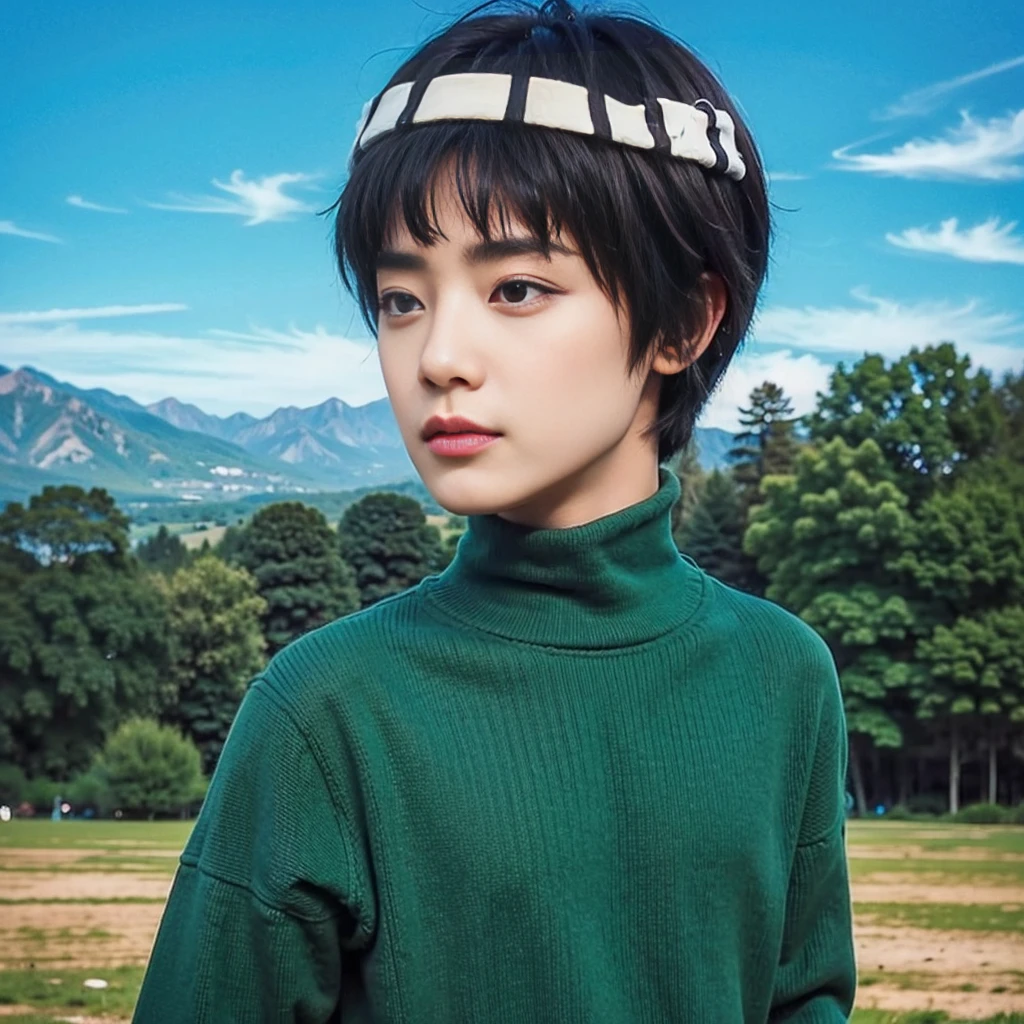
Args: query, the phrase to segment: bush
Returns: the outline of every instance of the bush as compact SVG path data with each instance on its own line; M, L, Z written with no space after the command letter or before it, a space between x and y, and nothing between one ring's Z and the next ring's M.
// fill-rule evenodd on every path
M906 809L911 813L921 815L941 815L947 813L948 807L948 798L944 795L933 793L921 793L909 797L905 803Z
M104 815L113 809L112 801L108 785L95 768L76 777L67 788L67 798L72 807L75 814L80 814L85 808L91 808L97 815Z
M156 815L180 812L204 797L206 786L202 773L200 752L194 743L171 726L162 726L152 719L135 718L127 721L109 738L95 765L95 774L108 789L111 804L130 816L143 816L153 819Z
M42 777L28 780L23 796L23 800L31 805L37 813L44 813L49 815L52 811L55 798L64 796L65 786Z
M1006 809L1006 823L1020 825L1024 825L1024 801L1014 807Z
M13 807L18 806L25 798L29 783L23 772L18 766L11 764L0 765L0 803Z
M930 817L912 812L906 805L898 804L889 809L884 817L889 820L902 821L915 821Z
M1003 824L1008 822L1007 810L998 804L978 803L961 808L956 814L952 816L955 821L963 823L976 824Z

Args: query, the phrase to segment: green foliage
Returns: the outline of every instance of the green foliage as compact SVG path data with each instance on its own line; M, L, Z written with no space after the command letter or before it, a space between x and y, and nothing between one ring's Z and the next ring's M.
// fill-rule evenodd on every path
M162 587L167 601L170 632L170 693L165 700L161 720L180 729L200 747L205 773L212 774L248 681L263 667L266 644L261 631L261 618L268 604L256 591L256 579L246 570L233 568L210 554L177 571Z
M740 502L745 516L748 508L759 500L761 481L767 476L787 475L793 472L796 457L799 447L794 431L795 423L791 401L780 386L770 381L765 381L751 392L748 408L740 408L740 422L744 429L736 437L734 446L729 452L735 480L740 490Z
M178 536L170 533L165 525L161 525L155 534L137 546L136 555L146 567L160 572L169 574L186 565L190 560L190 553Z
M806 418L812 441L822 444L840 437L854 450L870 438L882 451L890 480L897 482L914 508L962 466L992 451L1004 419L999 398L986 370L971 371L970 356L959 356L951 342L920 349L916 347L888 367L881 355L867 355L848 371L841 361L831 375L829 392L820 395L817 409Z
M263 630L271 655L300 635L359 608L359 596L353 571L340 557L336 536L321 512L300 502L280 502L261 508L243 529L238 546L237 561L255 577L259 593L267 605L263 618Z
M15 764L0 764L0 805L6 805L10 807L17 807L24 799L29 783L23 771Z
M739 487L731 473L715 470L707 476L699 497L688 518L682 523L676 540L680 549L694 559L706 572L727 584L749 592L756 592L762 583L753 558L743 551L743 538L746 525L742 507Z
M1012 809L989 803L978 803L961 808L957 813L951 816L954 821L969 824L1014 824Z
M993 716L1018 725L1024 724L1024 608L1017 605L989 610L978 617L959 617L951 627L939 625L931 636L919 641L917 654L928 669L927 681L916 687L919 717L931 717L935 714Z
M158 684L166 666L167 644L163 601L128 548L127 521L105 492L63 487L45 489L42 495L33 497L28 508L12 503L0 517L0 754L34 775L64 778L87 766L96 748L125 715L154 709Z
M893 568L911 535L912 520L907 510L908 499L890 479L881 450L874 441L865 440L854 450L839 436L821 448L807 448L798 456L795 476L765 478L763 488L766 502L755 511L745 539L745 550L758 559L758 567L770 580L766 596L800 615L830 643L840 669L850 730L872 736L876 744L898 746L902 741L900 713L908 714L906 691L914 675L913 646L919 631L914 603L908 597Z
M354 570L362 607L368 607L385 597L404 591L443 566L444 558L438 530L426 521L421 505L413 498L389 492L375 492L367 495L346 510L339 524L338 536L341 556Z
M176 813L203 797L206 784L202 773L200 752L193 742L170 726L162 726L152 719L136 718L124 722L108 739L96 762L96 772L106 786L113 805L130 815L152 817L158 814Z

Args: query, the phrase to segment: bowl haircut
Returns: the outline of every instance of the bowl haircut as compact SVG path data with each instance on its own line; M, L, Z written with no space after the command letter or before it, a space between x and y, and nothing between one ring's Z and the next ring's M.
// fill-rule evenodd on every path
M663 377L657 417L645 436L657 435L659 464L668 461L689 442L698 417L748 330L766 272L772 228L762 162L751 134L717 78L687 47L636 16L578 12L565 0L492 13L493 0L468 12L426 43L396 71L385 87L438 75L477 71L530 74L566 80L634 105L657 95L690 103L702 97L731 114L747 173L739 181L714 173L692 161L557 129L513 122L441 121L404 124L371 140L352 154L349 176L335 206L334 248L343 283L356 296L365 323L376 338L378 314L376 261L401 215L411 236L427 247L439 237L434 193L441 171L451 166L462 206L481 238L491 240L492 214L506 235L513 217L545 247L559 233L571 235L596 282L619 312L624 302L630 328L628 373L635 373L656 343L686 355L707 321L703 272L720 274L728 293L726 313L712 342L684 371Z

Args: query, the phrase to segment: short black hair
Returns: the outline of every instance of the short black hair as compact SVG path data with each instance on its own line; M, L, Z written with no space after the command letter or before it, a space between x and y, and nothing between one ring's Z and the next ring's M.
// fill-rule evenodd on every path
M550 0L539 7L524 2L494 13L506 0L491 0L469 11L424 44L394 74L385 87L444 74L476 71L556 77L635 105L656 96L692 103L702 98L731 115L746 174L738 181L671 155L538 125L477 120L407 123L372 139L352 155L348 179L335 205L334 249L343 282L358 300L364 321L376 338L378 315L376 261L400 215L414 239L426 247L439 237L432 197L440 169L452 158L460 201L479 234L490 241L492 203L507 234L510 213L545 246L561 230L573 236L591 273L618 310L624 295L631 330L629 372L635 372L657 341L684 353L705 324L706 311L702 273L715 272L724 280L728 295L726 313L712 342L693 364L662 380L658 414L647 435L658 434L658 463L666 462L689 443L696 420L748 330L766 272L772 227L762 162L752 136L718 78L684 44L633 15L576 9L568 0Z

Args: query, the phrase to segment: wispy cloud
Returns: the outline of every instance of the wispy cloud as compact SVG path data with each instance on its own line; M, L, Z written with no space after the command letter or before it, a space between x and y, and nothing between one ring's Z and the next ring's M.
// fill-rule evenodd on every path
M768 306L757 318L754 334L757 342L768 342L817 353L839 353L857 356L866 352L879 353L888 358L898 358L914 346L923 347L947 341L953 341L960 352L970 355L974 366L983 366L997 374L1024 366L1024 322L1015 313L986 311L979 300L973 299L957 304L945 300L904 303L871 295L866 288L854 288L851 293L860 306L804 307Z
M65 322L89 319L121 317L188 310L188 306L176 303L163 303L165 304L117 305L98 307L58 308L41 311L29 311L5 313L0 312L0 324L19 324Z
M931 139L916 139L897 147L888 153L864 154L849 154L854 145L842 147L832 153L833 158L839 161L839 169L915 179L1014 181L1024 177L1024 108L1015 113L981 122L972 118L967 111L961 111L961 124L947 131L945 138Z
M808 175L794 172L780 171L768 172L768 178L772 181L798 181L807 180Z
M1024 66L1024 54L1010 59L991 64L983 68L906 93L876 117L881 120L888 120L908 116L925 114L935 109L944 97L956 90L980 80Z
M110 207L88 201L78 195L70 195L66 197L66 202L70 205L84 209L102 212L125 214L129 212L125 209Z
M145 202L147 206L158 209L202 213L235 215L245 218L244 225L249 226L276 221L291 220L295 214L314 211L315 207L283 192L284 187L291 184L306 184L316 179L318 175L299 173L282 173L248 181L241 169L232 172L230 182L225 183L213 178L212 184L235 198L229 199L217 196L180 196L175 193L173 203Z
M0 234L5 234L54 243L63 244L63 240L55 236L49 234L27 230L17 227L13 221L7 220L0 220Z
M971 262L1024 264L1024 238L1013 233L1017 225L1015 220L1000 226L999 218L993 217L970 228L959 230L957 217L942 221L939 229L935 231L917 227L905 229L902 233L886 233L886 239L892 244L909 250L946 255Z
M96 325L67 322L0 323L0 349L6 366L28 364L82 387L104 387L148 404L171 395L216 414L227 415L240 410L262 416L287 403L310 407L334 396L358 406L385 396L386 391L372 340L351 340L318 325L310 331L291 326L286 332L252 325L244 332L222 331L193 334L106 329Z
M790 349L766 351L752 341L737 353L700 417L699 426L714 427L735 432L740 431L739 409L748 405L751 391L765 381L770 380L783 386L797 416L810 412L816 407L816 392L827 391L832 364L808 353L796 354Z

